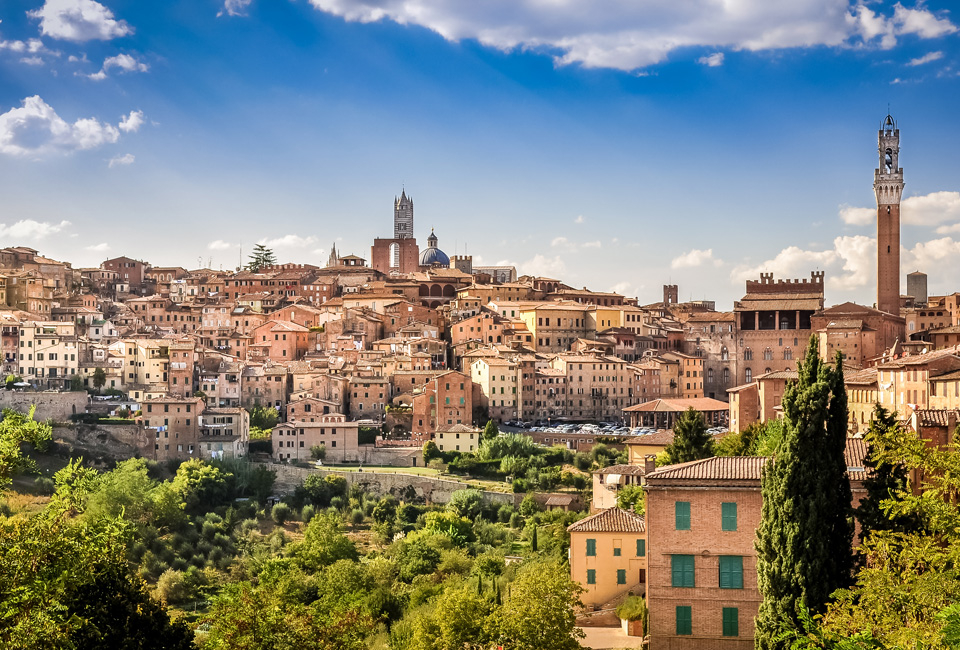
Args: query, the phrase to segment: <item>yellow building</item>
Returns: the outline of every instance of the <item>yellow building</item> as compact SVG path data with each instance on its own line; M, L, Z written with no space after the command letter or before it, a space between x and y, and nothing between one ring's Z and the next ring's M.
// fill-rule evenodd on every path
M645 597L647 578L646 528L644 518L634 513L617 508L608 508L568 526L571 540L569 554L572 580L577 581L585 590L580 598L586 607L602 605L628 591Z
M170 369L170 341L164 340L136 339L122 339L112 344L109 349L110 353L122 359L122 389L128 392L131 399L138 400L143 399L147 394L166 393L168 389L168 373Z
M26 321L20 324L19 335L18 373L26 381L49 387L62 387L68 382L70 377L78 374L79 354L75 323L69 322L39 321Z
M438 449L443 451L475 452L478 448L482 438L482 434L481 430L462 424L455 424L453 425L446 425L442 428L438 428L435 438Z
M579 338L594 339L596 334L595 320L593 316L593 307L589 305L582 305L575 303L540 303L521 304L518 309L518 316L526 325L531 334L534 349L539 352L567 352Z
M500 357L487 357L478 359L470 365L470 372L472 381L480 386L482 394L486 399L486 404L490 418L502 422L517 418L517 375L516 364Z

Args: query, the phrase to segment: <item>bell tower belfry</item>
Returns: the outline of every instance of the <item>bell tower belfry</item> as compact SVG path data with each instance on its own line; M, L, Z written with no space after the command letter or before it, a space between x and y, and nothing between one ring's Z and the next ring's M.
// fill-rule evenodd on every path
M394 218L394 239L414 238L413 210L413 199L407 197L404 189L400 197L395 199Z
M903 170L899 166L899 130L894 119L888 114L884 120L878 134L879 165L875 172L874 186L877 203L877 252L878 256L877 291L877 310L899 316L900 312L900 208L903 185Z

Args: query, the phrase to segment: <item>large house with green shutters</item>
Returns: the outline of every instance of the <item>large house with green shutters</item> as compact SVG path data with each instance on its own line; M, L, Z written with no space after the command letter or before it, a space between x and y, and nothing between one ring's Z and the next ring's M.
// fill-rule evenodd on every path
M650 650L749 650L753 648L754 620L761 600L756 577L756 554L753 544L762 509L761 471L767 457L717 457L659 468L646 475L648 555L648 592Z
M569 526L571 578L581 584L585 590L580 598L586 607L598 607L629 591L637 595L645 595L647 578L647 566L646 533L644 518L632 512L613 507L601 511Z

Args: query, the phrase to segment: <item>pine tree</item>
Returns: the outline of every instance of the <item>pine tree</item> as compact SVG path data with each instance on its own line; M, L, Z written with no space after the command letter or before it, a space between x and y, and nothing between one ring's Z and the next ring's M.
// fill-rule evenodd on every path
M847 404L843 381L842 357L838 354L835 367L831 368L819 359L816 336L809 343L805 361L799 364L797 381L786 388L783 398L784 437L774 456L764 469L762 479L762 518L757 533L757 577L762 600L756 621L755 645L758 650L787 650L790 641L781 638L785 625L802 631L799 615L803 609L815 614L823 613L831 592L850 584L852 564L851 494L844 455L846 443Z
M262 244L257 244L249 258L250 260L246 266L247 270L254 272L259 272L263 267L276 264L276 258L274 252Z
M870 426L865 436L868 447L868 454L864 464L870 472L863 484L868 495L861 502L856 510L856 515L861 527L861 539L865 539L874 530L889 530L899 532L909 532L917 530L918 524L915 516L885 513L881 506L882 501L894 498L907 487L908 471L901 465L881 460L895 449L897 432L900 426L895 412L889 412L877 402Z
M497 438L499 435L499 430L497 425L495 421L491 419L487 421L482 435L484 440L489 440Z
M714 453L714 442L712 437L707 431L707 427L702 413L691 407L681 414L677 419L674 425L674 441L665 449L668 459L668 464L682 463L712 457Z

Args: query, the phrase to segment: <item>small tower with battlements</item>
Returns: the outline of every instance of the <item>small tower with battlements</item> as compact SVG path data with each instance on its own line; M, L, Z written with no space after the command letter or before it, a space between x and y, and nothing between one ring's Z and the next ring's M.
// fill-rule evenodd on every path
M877 201L877 250L878 254L877 293L877 310L896 315L900 314L900 204L904 184L903 171L899 166L899 130L894 119L888 114L884 120L878 133L879 166L875 171L874 187Z

